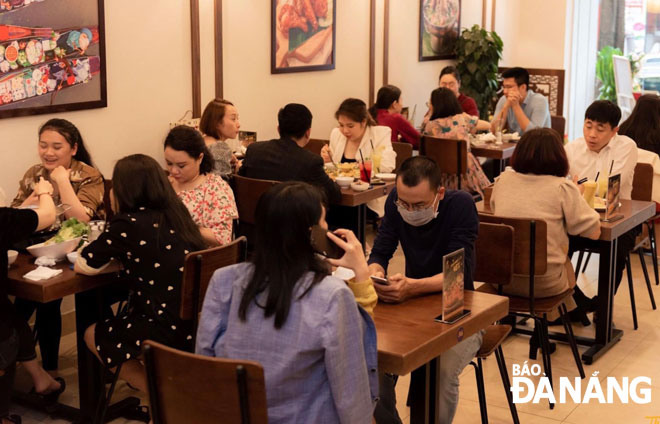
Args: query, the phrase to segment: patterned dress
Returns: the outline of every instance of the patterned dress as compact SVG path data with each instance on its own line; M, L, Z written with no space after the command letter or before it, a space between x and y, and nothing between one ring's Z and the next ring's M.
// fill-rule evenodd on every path
M478 192L483 198L483 189L491 184L488 178L483 171L479 162L470 151L470 147L468 136L471 131L476 125L478 121L478 117L464 113L445 118L438 118L427 123L424 129L424 133L434 137L466 140L468 149L467 165L467 172L461 176L461 186L462 190L470 192ZM443 184L446 188L454 189L458 189L458 179L457 175L443 174L442 178Z
M233 220L238 218L238 213L233 192L227 183L220 176L213 174L207 174L205 182L193 189L179 192L178 196L187 207L195 223L199 226L211 229L217 241L222 245L230 243L232 239L232 228Z
M125 361L139 356L142 342L146 339L154 340L174 348L192 351L192 322L180 320L179 315L181 285L185 255L196 249L182 241L168 223L163 220L160 213L141 208L134 212L115 215L104 233L81 252L78 263L83 269L99 270L114 258L123 264L122 276L133 292L130 310L125 314L97 323L95 331L95 344L104 364L112 368Z
M91 218L105 219L105 208L103 204L104 192L104 184L102 174L96 169L82 162L72 159L71 166L70 181L73 189L84 208L87 215ZM46 180L50 181L49 173L42 164L38 164L31 167L24 175L19 184L19 190L11 205L13 207L19 207L28 196L33 192L35 183L42 177ZM61 203L59 193L55 192L53 198L56 205ZM59 228L59 220L55 225Z

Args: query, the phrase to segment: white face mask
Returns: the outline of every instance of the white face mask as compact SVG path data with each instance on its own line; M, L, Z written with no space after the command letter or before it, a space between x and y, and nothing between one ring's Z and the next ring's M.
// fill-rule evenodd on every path
M402 218L407 224L418 227L418 226L422 226L428 223L432 220L437 217L438 213L437 208L435 201L437 198L437 193L432 204L427 208L423 209L414 211L410 211L398 204L397 207L398 211Z

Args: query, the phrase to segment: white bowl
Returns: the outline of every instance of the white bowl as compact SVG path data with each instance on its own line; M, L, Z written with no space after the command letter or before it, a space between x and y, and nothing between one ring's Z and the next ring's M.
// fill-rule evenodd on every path
M352 177L343 177L339 176L341 177L337 177L335 181L339 186L343 188L347 188L351 186L351 184L354 180L354 178Z
M63 258L68 253L76 249L80 243L81 237L79 237L60 243L45 245L43 243L36 244L27 248L28 252L35 257L39 257L43 256L59 260Z
M351 183L350 186L353 190L358 191L364 191L368 189L369 188L369 184L365 182L359 181L357 182Z
M18 254L18 252L14 250L9 250L7 251L8 259L8 264L9 266L13 264L17 258Z
M396 174L394 173L377 173L375 176L380 179L384 181L394 181L396 178Z
M75 264L76 261L78 257L78 251L76 250L73 251L68 253L67 252L66 256L70 263Z

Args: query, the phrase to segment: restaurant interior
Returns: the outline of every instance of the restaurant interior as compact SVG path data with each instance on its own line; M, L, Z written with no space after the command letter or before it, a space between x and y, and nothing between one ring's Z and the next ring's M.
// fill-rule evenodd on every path
M313 116L306 149L318 155L340 123L338 109L345 99L355 98L372 107L382 86L397 86L411 126L423 130L431 92L438 87L440 71L448 65L460 67L455 55L424 57L423 7L457 4L460 30L478 26L499 36L502 46L497 71L497 97L501 96L502 71L522 66L531 76L529 88L544 95L563 145L586 135L585 110L599 98L598 54L605 45L618 46L633 66L630 84L635 94L657 95L652 68L656 23L660 1L645 0L327 0L333 14L332 53L320 68L301 71L276 63L274 22L285 4L294 7L300 0L141 0L98 0L102 17L103 103L90 108L10 111L0 106L0 149L4 162L0 169L0 207L10 206L26 170L38 162L39 128L51 118L64 118L77 126L100 174L109 182L119 160L133 154L148 155L171 174L166 137L176 125L198 126L206 105L216 99L230 100L238 114L241 131L255 132L256 144L281 137L278 116L285 104L304 104ZM492 207L498 191L490 183L508 167L519 137L498 134L482 144L459 143L483 165L490 185L472 195L480 221L476 247L475 293L467 289L464 300L471 313L451 324L433 321L446 301L439 292L394 303L381 298L364 322L374 323L378 342L378 374L400 376L392 387L397 414L403 423L451 422L456 423L660 423L660 367L657 352L660 347L660 322L654 299L660 295L654 221L660 211L660 158L656 154L647 161L648 181L633 187L632 199L622 195L618 213L602 212L597 247L576 252L571 261L580 291L588 298L599 297L597 323L589 313L590 325L573 321L569 331L554 314L566 296L544 312L545 304L483 288L490 283L500 284L498 271L511 281L513 274L529 275L530 257L545 255L552 236L542 220L502 220ZM264 388L262 371L247 365L247 388L231 379L184 381L175 384L207 386L206 392L179 386L161 394L161 419L153 416L156 386L165 378L147 365L149 391L145 392L106 371L88 350L76 309L99 300L77 295L97 290L86 288L65 292L60 309L62 323L58 369L50 373L67 382L56 407L29 393L35 384L27 369L18 362L10 411L27 423L109 422L115 424L147 422L162 423L203 421L166 419L168 406L198 417L217 398L229 418L204 422L252 423L273 422L310 422L302 416L271 415L271 394ZM421 148L396 150L396 166L366 189L342 188L341 204L357 216L355 241L368 255L378 242L379 224L402 207L398 200L384 206L385 217L370 206L403 184L394 176L407 156L433 156L429 141L422 138ZM454 415L447 422L437 413L442 386L439 360L446 351L474 334L483 334L483 344L470 365L459 368L460 389ZM57 300L60 287L49 291L47 279L27 287L22 275L36 267L29 253L21 251L18 265L9 266L10 299ZM271 185L246 188L259 195L239 195L240 178L230 184L238 207L234 223L258 221L257 198ZM614 297L616 238L639 227L634 252L628 257L621 287ZM544 397L512 402L511 384L539 391L550 366L557 402ZM252 258L252 232L244 246L234 230L232 251L215 263L228 265ZM211 272L188 251L182 278L210 281ZM558 397L561 381L581 381L582 391L603 390L591 398ZM403 238L384 273L390 276L409 272ZM551 337L538 353L532 354L530 336L542 325ZM624 122L636 104L614 94ZM191 291L189 317L197 317L203 296ZM626 384L626 401L608 392L609 384ZM54 0L17 1L29 12ZM496 111L493 100L479 118L491 122ZM0 42L3 28L18 11L0 15ZM206 400L176 399L176 389ZM226 141L247 159L238 138ZM93 275L76 282L82 287L101 278ZM327 417L328 422L363 422L349 418ZM542 247L529 233L541 228ZM377 398L372 397L371 409L384 394L382 380ZM63 272L79 277L64 259ZM188 357L179 356L178 368L186 369ZM237 398L236 405L224 405L226 397ZM94 0L66 0L74 6ZM61 100L76 88L61 90ZM304 392L305 382L290 383ZM122 305L113 304L113 313L120 314ZM627 383L643 377L637 388ZM521 375L520 369L540 371ZM515 378L523 375L529 387ZM372 418L374 423L396 422Z

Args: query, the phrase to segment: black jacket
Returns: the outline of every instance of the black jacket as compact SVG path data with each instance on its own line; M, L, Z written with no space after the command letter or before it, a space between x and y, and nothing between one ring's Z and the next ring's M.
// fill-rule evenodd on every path
M289 138L284 138L262 142L252 143L248 148L242 165L239 169L239 175L249 178L262 179L278 181L301 181L316 185L324 191L330 203L338 203L341 199L341 191L338 185L328 177L324 170L322 157L296 145L295 141Z

